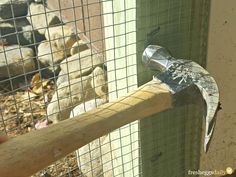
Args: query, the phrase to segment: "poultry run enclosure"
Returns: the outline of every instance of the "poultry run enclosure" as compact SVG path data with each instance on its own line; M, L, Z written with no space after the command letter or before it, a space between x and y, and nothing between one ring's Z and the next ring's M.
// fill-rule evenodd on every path
M151 80L153 73L146 70L141 61L141 57L148 39L147 34L154 29L160 28L157 34L151 37L151 41L156 44L160 44L168 48L175 57L192 59L203 65L205 65L209 2L205 0L196 1L192 0L159 0L155 1L136 0L132 1L120 0L52 0L45 1L35 0L5 0L0 3L0 33L1 37L0 66L0 87L1 91L0 100L0 130L10 138L15 137L45 128L69 118L74 117L108 102L111 102L135 89L139 86ZM125 176L129 177L142 176L188 176L188 170L198 169L201 139L202 115L200 109L193 105L189 105L169 110L144 120L133 122L95 140L38 172L34 176L110 176Z

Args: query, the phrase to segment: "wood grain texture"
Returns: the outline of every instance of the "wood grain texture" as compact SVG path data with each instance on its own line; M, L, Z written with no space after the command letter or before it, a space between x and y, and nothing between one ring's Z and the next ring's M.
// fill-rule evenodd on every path
M152 39L153 43L167 48L175 58L180 58L189 59L205 66L206 58L206 51L208 15L209 9L207 5L210 1L204 0L191 0L171 1L161 0L157 1L147 0L137 0L137 42L137 65L138 85L146 83L154 74L147 70L141 62L141 59L147 34L156 28L160 27L158 34ZM140 121L140 131L142 170L142 175L146 177L151 177L188 176L186 169L199 169L199 160L201 144L202 124L202 113L197 106L186 105L182 108L174 109ZM162 151L162 156L157 160L152 160L157 155Z
M172 96L168 89L163 85L155 81L150 81L150 82L142 86L136 91L131 93L126 96L121 98L117 101L105 104L93 110L71 119L53 125L47 128L36 131L33 131L29 133L10 140L0 145L0 169L1 177L10 177L29 176L49 165L53 162L63 157L69 153L85 145L93 140L114 130L124 125L139 119L141 119L163 111L172 107Z

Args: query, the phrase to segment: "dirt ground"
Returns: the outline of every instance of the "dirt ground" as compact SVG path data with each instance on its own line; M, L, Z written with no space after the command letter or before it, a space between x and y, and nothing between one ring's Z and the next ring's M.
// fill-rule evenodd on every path
M47 102L45 102L45 97L50 101L55 89L54 81L49 80L33 79L38 77L36 73L27 87L11 94L6 94L0 93L0 114L1 112L0 121L0 133L7 131L8 138L12 138L32 131L37 131L36 125L40 121L45 120ZM31 177L49 177L56 176L67 177L80 176L80 172L78 168L76 156L76 152L74 152L52 164ZM39 82L32 84L33 80Z
M202 152L200 170L224 170L228 167L230 167L236 171L236 0L229 0L225 1L221 0L211 0L210 24L209 29L208 49L207 68L209 71L215 78L218 84L220 92L220 98L223 110L219 111L217 118L217 122L214 134L210 146L208 153L206 154ZM236 177L235 171L234 175L229 175Z

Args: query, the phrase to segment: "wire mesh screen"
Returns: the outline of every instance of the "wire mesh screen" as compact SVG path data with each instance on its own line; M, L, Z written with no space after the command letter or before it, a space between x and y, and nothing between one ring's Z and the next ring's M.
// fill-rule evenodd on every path
M87 111L118 97L136 86L135 62L136 50L129 50L135 41L128 43L128 39L135 38L135 28L129 29L127 21L135 23L135 3L123 2L122 7L116 7L112 1L106 2L96 0L92 1L77 0L57 1L29 1L25 0L15 1L6 1L0 2L1 12L1 68L0 72L1 102L1 132L7 134L9 138L47 127L52 123L56 123ZM129 173L133 176L138 175L138 170L134 173L134 169L138 167L138 131L137 122L126 126L94 141L36 174L33 176L120 176ZM130 5L129 10L133 16L125 11L126 5ZM125 57L130 58L129 62L124 62ZM125 26L126 30L120 31L121 26ZM119 20L113 18L120 18L120 14L124 17ZM121 43L120 38L126 39ZM129 17L124 18L128 13ZM122 75L117 73L122 71Z
M1 0L0 5L0 113L0 131L11 138L33 131L45 128L69 118L79 115L126 94L150 79L150 72L145 71L140 62L146 39L146 34L154 28L161 26L160 43L169 46L177 56L191 57L190 48L186 48L192 41L185 43L185 36L189 40L192 36L191 18L185 17L192 14L193 5L188 1L157 1L99 0ZM186 167L195 167L197 163L200 137L198 129L202 123L194 113L191 119L180 116L190 110L182 107L180 112L166 115L162 117L159 122L153 122L149 119L140 125L138 121L131 123L95 140L42 170L32 176L85 176L89 177L102 176L106 177L117 176L133 177L138 176L156 176L155 168L161 171L163 167L159 163L171 166L179 162L195 164ZM162 142L157 145L169 152L176 143L181 147L167 156L161 157L163 152L158 152L155 141ZM190 147L188 138L192 136L197 141L191 147L198 150L187 154L180 144ZM169 138L168 142L176 142L166 148L165 140L162 136L164 131L164 135L173 133ZM183 158L176 158L171 162L171 154L180 154ZM182 39L180 47L173 42L177 39ZM169 28L174 29L175 25L178 32L175 36ZM195 156L194 160L190 162L184 158L191 158L190 154ZM178 118L173 123L169 118L173 115ZM190 134L183 140L179 140L186 134ZM179 164L183 170L186 164ZM160 131L151 131L157 127ZM161 161L156 162L160 155ZM193 129L193 123L198 125ZM188 33L183 35L181 30ZM159 173L162 177L165 173ZM170 126L176 127L171 130ZM164 124L165 120L169 124ZM153 168L148 168L151 164Z
M191 176L187 170L199 170L200 150L202 119L201 111L194 106L189 105L181 108L177 108L140 121L142 169L142 175L146 177L161 176ZM147 1L137 0L137 52L140 57L143 52L143 46L147 41L147 34L152 31L160 27L159 32L151 38L152 44L157 44L165 47L170 51L172 55L178 58L186 58L197 62L204 66L206 57L206 48L208 29L209 1L202 0L198 1L172 0ZM138 76L138 85L144 84L147 80L152 78L154 73L146 70L142 63L137 60Z

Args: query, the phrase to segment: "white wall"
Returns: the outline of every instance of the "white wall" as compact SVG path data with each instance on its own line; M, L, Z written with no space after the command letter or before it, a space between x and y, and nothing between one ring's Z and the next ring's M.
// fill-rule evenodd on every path
M116 99L121 96L124 95L137 87L137 77L136 54L136 1L115 0L111 1L108 0L103 2L103 9L104 17L106 54L108 73L109 101L111 101ZM112 167L114 170L114 176L120 176L131 177L138 176L139 171L138 167L139 161L138 156L139 152L138 149L139 145L138 138L138 121L137 121L119 129L115 131L110 134L112 150L112 158L113 160Z

